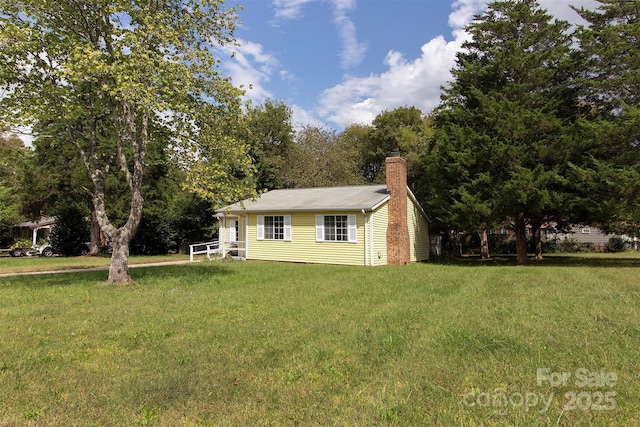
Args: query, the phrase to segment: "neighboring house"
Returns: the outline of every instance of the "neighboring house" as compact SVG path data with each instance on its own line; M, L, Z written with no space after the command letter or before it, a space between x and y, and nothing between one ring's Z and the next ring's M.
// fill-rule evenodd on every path
M56 217L48 217L44 216L36 220L13 225L11 232L12 236L15 240L26 239L32 239L33 246L37 246L38 241L42 239L44 240L48 239L50 232L56 221Z
M386 185L351 186L324 188L288 189L268 191L255 200L246 200L217 210L217 215L220 219L220 248L223 253L230 252L246 259L295 262L376 266L390 264L403 264L427 260L429 255L429 241L427 216L407 186L405 160L395 155L386 159Z
M586 226L578 226L574 225L565 233L560 233L548 232L547 236L547 240L552 239L557 239L558 241L562 241L566 239L573 239L579 243L586 243L593 244L598 249L603 250L605 249L610 238L615 236L620 237L627 241L634 243L636 239L633 239L626 235L608 234L605 233L600 229L596 227Z
M595 226L573 225L569 226L569 228L559 232L555 223L551 223L542 228L542 241L553 241L562 242L566 240L573 240L579 244L587 244L591 245L598 250L605 250L611 237L619 237L629 242L632 248L637 249L639 243L637 238L633 238L626 235L612 234L607 234L601 229ZM511 229L503 227L499 229L491 230L491 234L502 235L507 240L515 239L515 234ZM526 234L529 239L531 235L531 228L527 226Z

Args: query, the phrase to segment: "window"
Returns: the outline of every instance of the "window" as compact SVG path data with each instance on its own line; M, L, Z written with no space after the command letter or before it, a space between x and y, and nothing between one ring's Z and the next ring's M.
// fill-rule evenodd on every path
M284 216L264 216L264 238L268 240L284 240Z
M582 228L581 230L582 234L590 234L591 232L590 228Z
M291 216L287 215L273 216L265 216L259 215L257 218L257 240L291 240Z
M341 242L356 242L357 239L356 234L357 227L356 222L356 215L316 215L316 241Z
M330 216L324 216L324 241L348 241L348 236L347 215L338 215L334 216L332 215Z

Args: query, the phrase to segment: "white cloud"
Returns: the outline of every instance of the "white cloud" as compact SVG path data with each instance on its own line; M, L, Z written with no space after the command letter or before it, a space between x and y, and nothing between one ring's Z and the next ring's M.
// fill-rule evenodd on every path
M328 127L328 125L320 120L312 113L308 111L302 107L295 104L290 106L292 110L292 123L295 130L299 130L305 126L311 126L321 128Z
M340 127L345 127L353 123L368 124L381 112L403 106L414 106L425 112L430 112L438 105L442 87L451 77L450 71L455 63L455 55L460 49L463 42L468 36L462 29L487 3L481 0L458 0L453 5L454 9L449 18L449 23L452 28L454 39L447 42L442 34L421 46L421 54L417 59L407 60L404 53L390 50L384 60L387 70L380 74L373 74L366 77L348 76L344 78L342 83L324 91L320 97L316 111L322 117Z
M339 37L342 45L340 56L340 62L343 69L347 69L359 64L365 56L367 49L367 44L359 43L356 34L356 26L349 17L347 12L355 8L356 4L355 0L333 0L333 21L337 28Z
M345 75L340 83L323 91L319 97L313 110L303 108L294 101L292 106L294 123L327 127L327 123L342 128L354 123L368 124L381 112L403 106L415 106L427 113L438 105L442 87L451 79L450 70L455 66L455 57L462 44L469 36L464 30L476 14L481 13L486 8L487 0L454 0L448 20L452 35L448 41L442 34L423 44L420 49L420 55L412 58L409 53L390 50L382 61L386 71L366 76ZM224 62L225 71L232 76L235 85L243 85L247 89L246 98L260 103L275 96L266 88L274 74L284 81L293 82L297 78L281 66L278 60L260 44L238 39L241 46L235 50L235 60ZM342 45L341 54L341 66L346 69L361 62L367 47L357 41L356 28L348 13L356 8L356 0L330 0L334 22ZM597 0L540 0L541 6L548 9L555 17L573 22L582 22L577 14L569 5L594 9L598 6ZM301 19L305 4L318 0L273 0L276 20Z
M279 67L277 59L272 55L264 51L264 47L260 44L240 39L238 39L239 46L234 49L225 49L226 54L234 54L234 60L223 62L223 68L228 75L230 75L235 86L243 87L246 91L245 98L253 100L259 103L273 96L265 86L269 81L275 69Z
M290 20L299 19L303 15L302 10L305 4L315 0L274 0L273 4L275 8L275 18L278 20Z
M366 44L358 42L357 35L356 26L350 18L348 12L356 8L356 0L330 0L333 11L333 22L336 27L338 37L341 43L340 62L342 68L347 69L359 64L363 59L367 49ZM274 19L273 24L277 26L280 21L301 19L304 15L304 6L308 3L320 0L273 0L274 12Z
M224 50L225 54L234 55L233 60L223 62L223 67L226 73L231 76L235 86L242 86L246 91L245 97L259 103L274 96L266 87L275 72L284 81L294 82L297 78L287 70L282 68L275 56L265 51L261 44L238 39L239 47ZM333 11L333 21L336 27L342 46L340 54L341 66L346 69L358 64L361 62L366 52L366 45L358 42L356 34L356 28L347 13L356 8L356 0L330 0ZM317 0L273 0L275 22L285 20L294 20L304 17L304 5ZM305 121L320 124L321 122L313 117L308 111L298 111L295 105L294 110L294 120Z
M321 96L317 110L321 117L342 127L355 123L369 124L380 112L403 106L415 106L426 112L430 111L439 103L440 88L450 77L450 70L454 64L456 52L460 49L460 39L448 42L440 35L422 46L420 58L408 61L401 52L390 51L384 61L388 68L383 74L364 77L347 77L341 84L327 90Z
M555 18L568 21L572 23L584 23L577 13L569 6L572 5L578 8L583 7L590 10L596 10L599 4L596 0L566 0L562 1L554 0L539 0L541 6L549 11Z
M451 79L450 70L455 66L455 57L462 44L469 36L463 28L472 21L475 14L481 13L486 7L487 0L456 0L452 6L452 11L449 17L449 25L452 30L453 40L447 42L441 34L421 46L421 55L413 60L404 58L406 54L395 51L389 51L383 63L388 67L383 73L366 76L346 76L341 83L324 91L319 98L316 111L319 116L343 128L354 123L368 124L381 112L403 106L415 106L424 112L428 112L438 105L442 87ZM569 7L570 3L578 7L583 6L589 9L595 9L596 0L574 0L570 2L553 0L541 0L541 6L548 9L555 17L573 22L580 22L579 15Z
M456 0L452 5L452 12L449 16L448 22L450 27L455 31L461 29L473 20L474 15L479 13L486 7L487 1L485 0Z

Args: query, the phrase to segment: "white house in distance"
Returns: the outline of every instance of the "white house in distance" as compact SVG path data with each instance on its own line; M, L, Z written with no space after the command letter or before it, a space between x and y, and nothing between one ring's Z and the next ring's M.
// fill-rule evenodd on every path
M373 266L392 264L405 264L428 260L429 254L428 218L407 185L406 161L398 155L386 158L386 185L373 185L273 190L261 195L257 200L247 200L227 206L216 211L220 221L220 241L215 250L224 254L231 253L248 260L259 260Z
M12 226L12 234L15 239L32 239L32 246L37 246L39 239L47 239L53 227L55 226L56 218L54 217L43 216L35 220L18 224Z
M561 241L568 239L573 239L580 244L591 244L598 250L605 251L610 238L615 236L620 237L624 240L630 243L633 249L637 249L638 243L638 238L627 236L628 235L608 234L601 229L595 226L573 225L565 232L548 232L546 237L549 239L554 239Z

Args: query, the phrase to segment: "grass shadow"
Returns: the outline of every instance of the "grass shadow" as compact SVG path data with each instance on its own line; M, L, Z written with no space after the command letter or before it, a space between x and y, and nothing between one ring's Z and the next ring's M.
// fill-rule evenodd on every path
M558 255L553 254L545 256L541 261L532 260L531 265L536 266L536 265L548 267L598 267L613 268L636 267L640 267L640 258L636 256L612 256L608 254L603 254L599 256L596 254L589 254L589 256L571 255Z
M193 263L159 266L138 266L134 268L130 268L129 273L133 280L153 278L153 277L172 278L207 276L227 275L232 274L232 270L228 267L228 262L224 261L213 261L209 262Z
M129 269L129 273L134 282L141 281L147 281L155 279L182 279L187 282L203 278L234 274L225 262L205 262L203 263L196 263L156 266L137 266ZM108 267L107 269L80 271L64 271L45 273L22 274L14 276L8 276L0 278L0 287L25 286L34 288L57 287L76 285L83 282L90 286L102 282L107 283L108 275Z
M530 257L528 266L535 267L588 267L611 268L640 267L640 253L634 252L628 255L622 254L595 253L575 254L551 254L543 255L543 260L536 260ZM473 267L484 266L488 267L507 266L517 266L517 260L516 255L496 255L488 260L482 260L479 255L469 255L460 257L435 259L429 262L440 265L445 265Z

